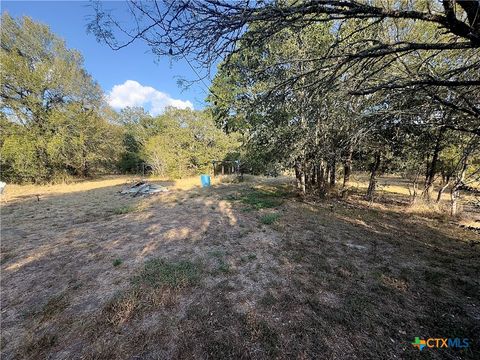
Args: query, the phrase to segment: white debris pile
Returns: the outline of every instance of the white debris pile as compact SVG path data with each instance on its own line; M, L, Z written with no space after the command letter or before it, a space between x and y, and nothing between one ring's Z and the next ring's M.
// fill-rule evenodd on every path
M169 191L166 187L159 185L152 184L145 181L140 181L119 192L122 194L130 194L132 197L157 193Z

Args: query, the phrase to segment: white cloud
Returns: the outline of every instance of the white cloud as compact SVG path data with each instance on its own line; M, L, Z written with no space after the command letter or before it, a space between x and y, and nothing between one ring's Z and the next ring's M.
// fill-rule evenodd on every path
M184 109L188 108L193 109L193 104L189 101L171 98L168 94L162 92L152 87L142 85L136 81L132 80L126 80L123 84L115 85L107 96L107 100L110 106L116 109L121 109L130 106L142 106L146 109L153 115L157 115L163 112L166 106L172 106L180 109Z

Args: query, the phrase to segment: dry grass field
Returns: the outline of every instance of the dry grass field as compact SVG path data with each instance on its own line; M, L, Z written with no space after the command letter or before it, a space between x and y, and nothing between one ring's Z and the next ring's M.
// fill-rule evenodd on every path
M406 205L407 188L398 178L381 178L381 190L375 202L369 204L354 192L347 198L302 199L295 195L289 178L249 178L243 183L216 183L209 189L198 188L198 178L176 182L154 181L170 188L170 192L135 198L118 193L130 178L112 177L94 181L48 186L8 186L1 205L1 359L383 359L480 359L480 234L458 226L460 221L478 222L478 214L472 213L461 219L451 219L444 215L441 207L434 213ZM472 343L468 349L424 349L421 353L410 344L415 337L468 337ZM359 191L366 185L360 176L355 186Z

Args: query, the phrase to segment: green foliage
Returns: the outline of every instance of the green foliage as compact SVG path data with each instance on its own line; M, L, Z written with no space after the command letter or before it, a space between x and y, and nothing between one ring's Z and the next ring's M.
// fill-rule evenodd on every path
M122 154L118 165L119 169L122 173L134 173L138 172L140 164L143 162L141 155L135 152L127 151Z
M397 53L389 53L376 57L344 62L340 60L344 54L361 53L372 46L371 39L378 39L382 44L407 43L422 39L426 41L447 41L430 23L412 23L405 19L391 19L367 25L355 19L342 21L341 26L324 23L302 26L294 31L288 27L271 34L264 28L272 25L261 21L250 24L226 62L220 64L211 86L213 95L208 98L217 123L227 131L234 129L239 131L242 137L241 159L244 169L255 174L275 175L286 169L295 169L298 187L302 192L310 191L326 194L328 186L334 186L341 166L347 175L352 169L370 171L369 195L375 191L376 177L383 172L401 173L417 185L426 172L435 175L440 171L445 182L455 174L457 183L474 183L479 175L475 152L478 147L478 116L467 110L469 106L463 100L478 101L478 92L471 86L465 88L465 97L447 87L439 87L429 91L422 87L388 87L394 83L409 83L422 74L442 74L453 73L458 64L467 64L459 77L466 80L475 78L473 69L478 66L479 52L464 51L404 53L400 62ZM366 96L355 93L366 83L373 88ZM263 31L270 35L261 42L251 41ZM388 84L386 89L378 84ZM437 176L426 175L432 180ZM344 177L347 187L348 176Z
M119 129L107 121L104 115L105 108L101 89L82 67L83 59L77 51L66 48L65 43L51 32L47 26L36 23L26 16L17 22L6 13L2 15L1 51L0 56L1 71L0 75L2 103L0 109L2 116L0 142L0 151L3 180L20 182L25 181L44 182L71 175L88 176L113 169L121 147Z
M199 281L200 275L200 269L199 265L189 261L168 262L162 259L151 259L146 262L144 268L140 274L134 278L134 283L139 284L144 284L156 288L166 286L176 289L194 285Z
M145 157L156 174L174 178L207 172L211 169L211 161L224 159L227 155L238 147L238 143L234 134L227 135L216 127L209 113L197 111L168 108L163 115L158 116L154 121L159 129L158 133L147 140L144 151Z
M272 208L276 207L282 204L283 200L277 196L278 194L274 192L270 192L261 190L253 190L246 193L242 195L240 199L242 203L249 205L255 209Z

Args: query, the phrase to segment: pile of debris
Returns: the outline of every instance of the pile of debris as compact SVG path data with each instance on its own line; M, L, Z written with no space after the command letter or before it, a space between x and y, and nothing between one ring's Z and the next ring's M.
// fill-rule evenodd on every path
M169 190L165 187L159 185L151 184L145 181L140 181L119 192L122 194L129 194L133 197L158 193L167 191Z

